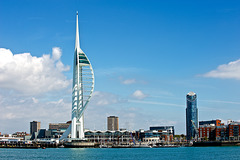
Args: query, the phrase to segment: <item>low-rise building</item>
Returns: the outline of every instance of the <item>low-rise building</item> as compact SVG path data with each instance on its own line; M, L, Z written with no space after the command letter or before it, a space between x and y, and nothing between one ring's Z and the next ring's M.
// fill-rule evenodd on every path
M225 124L220 122L222 121L218 119L217 120L205 121L200 121L199 124L199 136L200 140L221 141L240 141L240 122L228 121L228 123L227 125L223 125Z
M16 132L11 135L14 137L24 137L29 135L31 135L26 133L26 132Z
M86 130L85 133L85 137L88 141L92 142L96 142L103 143L112 142L116 144L124 143L128 143L132 142L132 139L131 132L126 130L120 131L108 131L110 130L104 131L96 131Z
M203 141L206 140L215 140L215 128L216 128L215 124L209 124L211 125L207 124L203 124L205 125L199 125L199 139Z
M168 142L173 141L174 133L174 126L157 126L155 127L150 127L150 130L145 131L142 129L141 129L134 134L134 135L138 142L139 141L143 141L141 142L156 140L154 141L163 142Z
M228 136L228 131L227 133L228 126L226 125L222 125L220 126L216 126L215 131L216 141L227 141L229 137Z
M162 142L160 141L160 137L145 137L144 139L143 137L143 142L150 144L154 144Z
M236 141L240 140L240 129L239 131L240 127L240 122L233 122L229 124L228 127L228 132L229 140L232 141Z
M222 124L220 119L217 119L215 120L201 121L199 121L199 126L206 125L212 125L219 126L224 125L223 122Z
M172 134L174 137L175 133L174 126L154 126L149 128L151 129L149 130L157 130L158 132L162 132L167 131L168 134Z

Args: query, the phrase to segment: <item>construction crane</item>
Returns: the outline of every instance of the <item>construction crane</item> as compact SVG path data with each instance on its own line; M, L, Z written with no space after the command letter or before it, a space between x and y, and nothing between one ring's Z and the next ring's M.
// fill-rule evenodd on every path
M197 134L197 138L199 134L198 129L192 119L191 121L193 126L196 133L195 135L195 139Z
M133 140L134 145L136 145L134 138L132 134L132 133L131 131L132 142Z

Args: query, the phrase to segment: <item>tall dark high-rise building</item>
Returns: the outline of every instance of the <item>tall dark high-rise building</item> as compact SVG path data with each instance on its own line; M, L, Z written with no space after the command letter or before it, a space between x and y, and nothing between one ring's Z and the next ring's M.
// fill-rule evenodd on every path
M186 130L187 140L190 140L194 138L198 138L198 114L197 101L197 97L196 93L192 92L189 92L186 96L186 106L187 104L186 113Z
M34 134L32 133L37 132L40 130L41 126L41 122L33 121L34 122L30 122L30 134Z
M107 117L108 130L113 130L111 131L118 130L119 130L119 121L118 117L114 116L111 116Z

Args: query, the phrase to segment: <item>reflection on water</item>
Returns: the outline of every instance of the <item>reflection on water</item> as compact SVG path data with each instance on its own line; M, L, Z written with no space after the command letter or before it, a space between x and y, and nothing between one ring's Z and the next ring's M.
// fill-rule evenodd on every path
M88 155L92 153L91 152L90 150L88 151L87 149L89 148L70 148L66 150L69 150L69 157L71 157L73 159L79 159L83 160L88 159Z

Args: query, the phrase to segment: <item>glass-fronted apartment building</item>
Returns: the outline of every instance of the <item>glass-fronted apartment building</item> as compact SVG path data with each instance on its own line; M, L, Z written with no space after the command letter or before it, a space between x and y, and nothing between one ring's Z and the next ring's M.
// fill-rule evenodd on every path
M197 97L196 93L192 92L189 92L186 96L186 106L187 104L186 113L186 132L187 140L195 139L198 138L198 116L197 101Z

